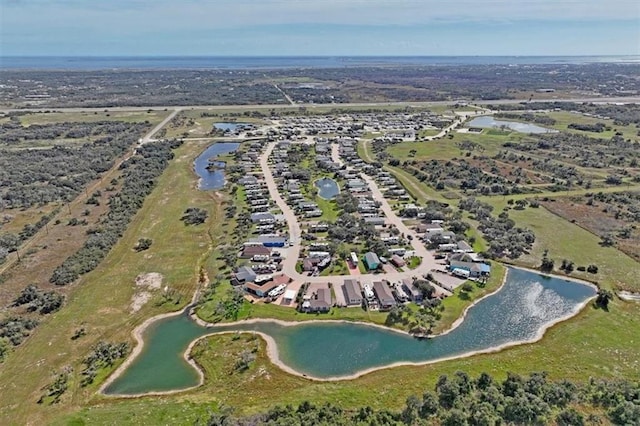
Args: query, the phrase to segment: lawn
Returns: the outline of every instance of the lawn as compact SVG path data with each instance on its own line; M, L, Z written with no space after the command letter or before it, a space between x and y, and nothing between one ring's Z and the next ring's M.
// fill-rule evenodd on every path
M313 201L318 205L318 208L322 210L323 214L318 218L315 219L321 221L326 221L332 223L336 221L340 212L335 202L334 201L325 199L319 196L316 196Z
M615 135L616 131L621 132L626 140L627 139L638 140L637 130L633 125L621 126L614 124L614 120L605 120L564 111L556 111L544 114L556 120L556 125L549 126L558 130L571 132L597 138L609 139ZM600 133L577 130L568 128L568 125L573 123L582 124L591 124L604 123L612 129L610 130L606 130Z
M1 398L0 403L0 424L43 424L56 415L76 410L94 397L97 384L84 388L79 388L77 376L82 367L79 361L88 354L90 347L100 340L115 342L128 341L132 343L131 331L146 318L156 314L181 308L190 300L197 283L199 265L209 249L211 240L208 232L216 232L219 219L216 198L210 193L196 191L192 160L202 148L196 144L186 144L176 151L176 156L160 179L158 185L133 220L125 234L99 267L82 278L72 291L64 308L43 321L30 338L13 352L0 367ZM163 285L175 292L170 303L159 304L163 301L160 289L148 304L135 314L130 312L130 303L135 291L134 280L139 273L158 272L164 276ZM54 406L43 406L35 403L42 393L41 388L52 380L52 374L66 366L71 366L74 370L70 387L62 399L62 403ZM187 206L205 207L211 214L206 225L186 227L178 220ZM151 238L154 245L147 251L137 254L131 250L140 236ZM77 340L70 339L76 329L82 325L88 334Z
M412 270L416 268L420 265L422 260L421 258L417 256L414 256L410 258L408 263L407 264L408 268Z
M488 132L486 131L481 134L459 133L452 133L452 138L445 138L433 141L421 142L404 142L391 145L386 151L393 156L401 160L409 159L411 151L415 150L415 155L411 159L420 160L446 160L457 157L462 157L469 151L463 151L455 144L462 141L471 141L476 143L485 149L481 154L490 157L498 153L501 149L503 144L508 141L516 141L525 138L526 135L514 132L510 133L506 132Z

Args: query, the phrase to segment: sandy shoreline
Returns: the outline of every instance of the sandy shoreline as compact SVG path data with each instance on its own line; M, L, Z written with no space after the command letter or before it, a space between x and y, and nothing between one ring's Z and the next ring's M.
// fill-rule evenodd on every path
M276 342L270 335L257 331L239 331L233 330L220 332L212 331L219 327L227 327L241 324L274 323L287 327L298 326L308 323L342 323L364 325L411 336L408 332L380 325L358 321L338 320L311 320L298 322L264 318L257 318L229 323L217 324L207 322L197 317L193 311L192 303L183 310L176 312L159 315L148 319L134 329L133 335L137 343L134 349L127 359L112 373L99 389L99 393L106 397L121 398L135 398L147 396L169 395L194 389L200 387L204 382L204 373L200 367L190 356L193 347L201 340L214 335L244 333L259 335L266 343L267 355L270 361L279 368L287 373L313 381L325 382L353 380L373 372L403 366L423 366L451 360L460 359L482 354L496 353L510 347L534 343L542 339L548 329L577 315L593 298L592 296L577 306L568 314L544 325L538 330L537 334L530 339L509 342L501 345L481 350L471 351L456 355L418 362L410 362L402 361L381 366L361 370L349 375L329 377L317 377L299 372L286 364L281 360ZM142 351L144 344L142 336L147 327L154 322L165 318L183 314L188 309L191 319L204 328L213 330L193 340L188 346L182 355L186 362L192 366L197 372L199 379L197 384L186 388L157 392L149 392L138 394L105 394L105 389L121 376ZM456 320L449 329L430 338L444 335L449 333L462 324L469 310L482 300L499 292L504 286L509 273L508 268L499 288L475 301L465 309L461 317ZM597 289L596 285L571 277L567 277L567 281L573 281ZM542 275L556 278L560 277L525 268L509 266Z

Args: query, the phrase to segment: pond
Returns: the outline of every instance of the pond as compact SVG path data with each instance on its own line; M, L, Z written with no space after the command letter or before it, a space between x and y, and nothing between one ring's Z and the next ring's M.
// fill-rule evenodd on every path
M323 199L330 200L336 197L340 193L340 189L336 181L330 178L326 177L315 181L314 185L319 189L318 195Z
M242 130L249 127L253 127L254 126L250 123L234 122L216 122L218 123L213 123L213 127L219 130L228 131L234 132L234 131L238 130Z
M545 128L534 124L511 121L496 120L493 116L483 116L479 117L476 117L466 124L467 127L488 128L497 128L504 126L512 130L522 133L544 134L545 133L557 133L557 130Z
M403 333L360 323L326 322L304 322L289 326L268 320L260 323L239 323L205 328L198 325L185 314L158 320L145 330L143 337L146 343L141 353L124 372L105 389L106 394L132 394L183 389L197 385L198 375L194 368L186 362L182 356L191 341L201 336L219 332L242 331L257 331L271 336L276 343L281 363L299 373L318 378L339 378L398 363L423 363L462 356L536 339L549 324L576 314L582 304L596 293L594 288L585 284L540 275L532 272L510 268L505 284L497 293L485 298L469 309L463 322L450 333L430 339L420 340Z
M199 190L214 190L221 189L225 183L225 177L224 172L225 162L215 161L216 156L236 151L240 143L219 142L210 146L198 156L194 162L194 168L197 174L200 178L199 183Z

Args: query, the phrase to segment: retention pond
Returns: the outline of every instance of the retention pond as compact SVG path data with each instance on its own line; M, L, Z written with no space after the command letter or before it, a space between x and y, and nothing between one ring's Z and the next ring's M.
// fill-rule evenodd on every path
M338 186L337 182L330 178L325 177L316 181L314 184L318 189L318 194L322 199L330 200L336 197L340 192L339 186Z
M508 346L537 340L551 324L575 315L588 299L595 295L595 289L589 285L510 268L504 286L497 292L483 299L469 309L463 322L449 333L431 339L419 340L400 332L365 324L327 321L284 323L266 320L252 323L248 322L206 327L197 324L186 313L154 321L143 333L144 346L141 352L123 372L105 388L104 393L115 395L134 395L184 389L198 385L200 375L185 359L184 354L191 342L206 335L227 332L259 332L271 338L277 347L277 357L274 361L299 374L318 379L344 379L369 371L394 365L427 363L495 350Z
M225 163L214 159L218 156L232 152L238 149L240 143L223 142L219 142L211 145L197 157L194 163L194 168L197 174L200 178L199 183L199 190L214 190L222 188L225 183L225 177L224 173Z
M503 126L517 132L524 133L542 134L547 133L557 133L557 130L545 128L543 127L528 123L524 123L515 121L509 121L497 120L491 116L483 116L472 119L467 125L467 127L486 128L499 128Z

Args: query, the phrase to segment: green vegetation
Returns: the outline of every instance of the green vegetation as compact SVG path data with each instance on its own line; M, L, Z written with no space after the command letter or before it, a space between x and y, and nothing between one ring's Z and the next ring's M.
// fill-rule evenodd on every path
M640 378L637 366L637 306L618 300L612 292L600 291L596 307L588 306L576 318L552 327L540 342L482 355L429 365L381 370L352 381L314 382L286 374L267 359L264 341L250 335L213 336L197 342L192 355L206 373L203 387L176 396L150 397L140 401L107 398L94 394L101 382L122 361L121 357L130 347L105 342L131 343L130 330L150 315L182 308L197 287L212 279L216 291L199 307L198 316L222 321L262 317L296 321L327 318L384 323L387 314L354 308L333 308L328 314L308 315L276 304L250 303L234 293L223 272L224 252L235 245L240 219L221 206L244 198L240 188L228 199L194 190L191 164L200 147L191 141L180 147L153 189L102 263L95 270L81 277L64 309L47 318L23 345L10 352L7 340L12 337L23 338L31 332L30 323L14 320L0 322L0 358L7 358L0 370L0 383L13 383L12 388L4 388L0 409L0 423L72 424L159 424L231 421L248 414L278 422L311 422L319 417L332 425L358 416L365 425L385 418L409 424L424 420L446 424L463 424L471 417L505 422L579 424L580 419L598 419L624 424L637 417L637 382ZM517 260L521 264L539 268L545 248L558 268L563 260L576 264L572 276L590 276L608 287L638 289L637 277L631 275L638 265L612 247L600 247L599 238L540 207L516 209L506 199L492 197L488 202L497 213L509 207L509 220L534 231L537 238L530 251ZM448 329L470 303L500 287L505 267L493 261L491 279L483 286L462 286L442 302L441 318L432 329L433 333ZM137 291L133 285L137 274L157 270L170 290L158 292L140 311L131 311L130 302ZM431 197L431 190L409 173L389 167L422 203ZM188 205L207 214L202 226L183 226L179 220ZM154 242L142 256L131 251L142 235ZM466 233L475 239L474 247L488 247L474 227ZM489 391L496 399L498 408L480 402ZM630 380L630 385L593 380L589 377ZM279 405L300 405L301 409L273 408L275 394ZM597 274L579 270L578 266L598 266ZM516 376L547 370L547 375ZM83 376L92 378L82 388ZM566 378L574 383L554 382Z
M12 389L3 388L0 415L0 424L49 423L52 418L79 408L95 397L96 388L118 364L99 370L94 383L83 388L72 384L79 384L82 361L99 341L134 343L130 332L145 319L153 315L182 308L191 299L198 284L198 272L205 261L212 238L218 239L222 220L220 201L214 194L198 191L193 184L196 178L192 170L193 160L202 148L198 143L186 143L175 150L175 158L169 162L166 172L158 178L156 187L146 199L119 241L95 270L81 277L78 285L61 288L70 294L64 308L42 320L38 328L33 333L30 319L15 336L31 333L30 337L20 346L9 352L0 368L0 383L13 383ZM133 284L138 274L154 271L163 276L163 288L154 293L150 301L134 313L131 309L131 299L138 291ZM60 371L70 364L73 368L69 381L70 386L57 405L36 404L42 393L41 389L51 383L50 372ZM204 226L191 227L183 226L179 219L187 205L207 209L210 218ZM153 239L153 246L142 255L136 255L131 249L142 235ZM5 330L4 324L14 327L16 320L0 320L0 330ZM82 328L85 334L81 338L71 339ZM165 295L172 295L168 300Z
M92 349L91 353L82 361L85 366L81 373L82 377L81 384L83 387L93 383L100 369L109 368L113 366L116 361L126 357L129 352L129 344L125 342L117 344L101 341L99 341Z
M27 311L32 312L37 311L41 314L48 314L56 311L61 308L64 300L64 296L54 291L45 292L41 290L35 285L28 285L22 292L14 302L14 306L21 306L26 305Z
M173 156L172 150L180 146L181 142L159 142L152 145L145 145L138 148L135 155L123 163L120 167L123 171L123 185L120 191L110 198L110 209L99 230L91 235L80 250L66 260L57 268L53 272L49 282L58 285L66 285L74 281L81 275L95 269L122 235L126 229L132 217L141 206L146 196L153 190L158 176L160 176ZM146 184L140 186L141 181Z

